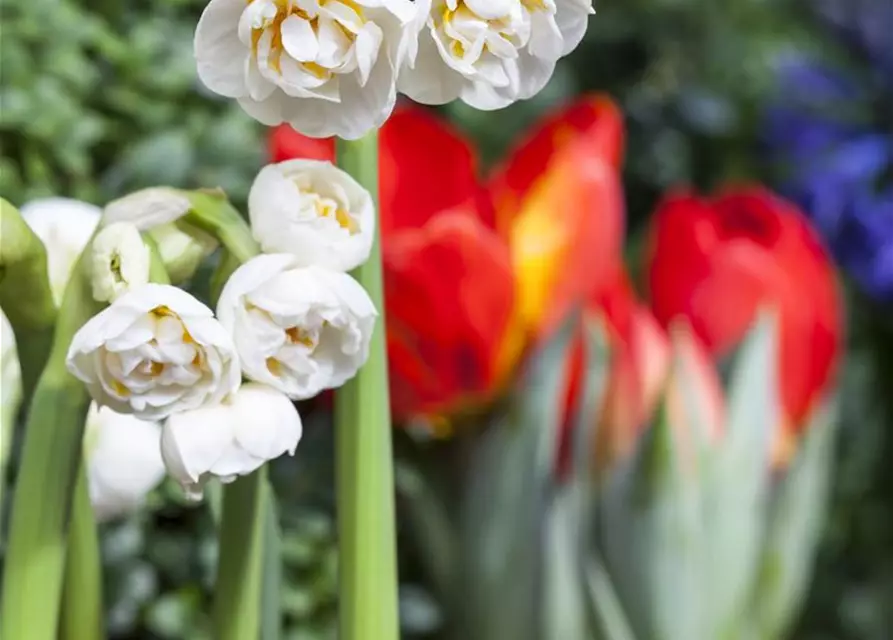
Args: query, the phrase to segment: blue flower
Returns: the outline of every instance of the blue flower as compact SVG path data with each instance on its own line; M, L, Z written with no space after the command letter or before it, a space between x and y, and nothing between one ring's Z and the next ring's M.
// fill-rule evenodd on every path
M778 68L779 93L765 113L763 135L770 155L782 168L781 190L788 197L799 203L812 220L841 265L846 269L861 288L876 299L893 302L893 137L893 131L878 126L877 109L880 103L871 82L816 60L798 54L782 60ZM859 44L874 69L893 70L893 57L876 44L878 31L870 21L843 20L842 7L871 8L876 18L893 20L893 12L866 0L849 0L843 4L828 0L820 3L820 10L833 17L835 27ZM893 90L892 82L884 90ZM886 50L893 50L887 42Z

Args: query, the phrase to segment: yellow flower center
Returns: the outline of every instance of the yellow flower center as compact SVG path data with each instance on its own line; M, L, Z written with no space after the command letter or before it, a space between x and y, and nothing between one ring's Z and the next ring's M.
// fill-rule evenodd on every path
M282 26L289 17L295 17L307 22L317 40L321 39L320 21L328 20L339 29L334 39L335 54L324 59L295 61L299 67L315 78L326 81L344 65L348 52L353 48L357 35L357 24L362 26L366 21L363 7L353 0L317 0L315 10L310 10L297 6L294 0L272 0L277 13L272 17L265 17L260 25L251 29L251 44L252 52L257 59L262 38L267 30L271 31L270 50L267 63L270 69L282 76L282 57L285 50L283 43ZM327 5L336 11L323 15L322 10ZM264 0L246 0L248 5ZM354 15L355 21L350 20ZM333 39L330 33L329 40Z

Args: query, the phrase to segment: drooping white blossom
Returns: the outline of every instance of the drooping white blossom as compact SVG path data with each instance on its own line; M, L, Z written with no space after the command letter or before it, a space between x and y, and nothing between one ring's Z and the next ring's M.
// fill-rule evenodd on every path
M182 218L191 210L192 204L185 194L174 189L163 187L152 187L129 194L106 205L103 212L103 225L127 222L136 226L140 231L147 232L156 244L161 259L172 282L176 284L184 281L191 277L203 260L217 248L218 242L213 236L185 222Z
M233 336L245 376L278 389L293 399L309 399L324 390L338 387L354 376L368 358L370 341L377 315L374 305L365 290L349 275L315 266L303 267L293 255L271 254L253 258L234 272L221 293L217 310L220 321Z
M56 197L36 200L26 203L19 209L24 220L45 246L50 288L57 306L61 303L62 297L75 263L92 236L101 218L101 209L91 204L71 199Z
M150 253L135 225L127 222L117 222L103 227L94 238L91 248L91 273L93 297L99 302L109 302L126 292L149 283L150 261Z
M107 407L99 408L94 402L90 407L85 426L84 449L90 500L97 519L103 521L128 514L140 507L145 498L163 479L165 472L160 450L161 426L158 422L144 421L131 416L117 413Z
M162 455L169 474L181 484L189 497L201 498L204 483L213 476L227 482L254 471L266 462L287 453L293 455L302 434L302 423L297 410L289 399L279 391L260 384L246 383L232 396L222 403L171 416L164 425L162 439Z
M169 285L148 284L120 296L107 308L89 320L74 336L68 353L67 364L70 371L86 384L94 400L119 412L151 420L161 419L175 412L195 409L203 405L218 403L238 388L241 381L238 358L230 335L213 316L212 311L185 291Z
M237 100L247 113L264 124L271 125L287 122L306 135L316 137L338 136L353 140L384 123L395 105L397 73L403 61L414 57L420 23L416 20L420 3L409 0L220 0L211 0L203 13L196 29L194 46L199 78L213 92Z
M531 98L543 88L551 77L558 59L568 54L578 45L586 31L589 14L593 13L592 0L432 0L425 27L420 35L416 59L405 62L400 75L399 90L418 102L429 104L441 104L459 99L478 109L489 110L502 108L518 100Z
M291 253L302 266L316 265L340 271L348 271L364 263L370 255L375 232L375 212L370 193L345 172L328 162L297 159L266 166L258 175L253 184L249 195L248 208L253 235L266 253Z

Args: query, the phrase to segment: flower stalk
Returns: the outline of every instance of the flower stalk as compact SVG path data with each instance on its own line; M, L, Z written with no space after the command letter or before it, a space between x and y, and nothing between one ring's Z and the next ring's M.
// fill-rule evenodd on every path
M336 477L339 553L339 637L343 640L395 640L399 637L398 616L393 467L387 364L383 314L373 334L368 361L355 377L337 391L335 403ZM374 132L356 141L338 140L336 150L338 164L370 192L377 204L378 182L378 134ZM355 277L366 290L379 311L384 309L380 233L376 233L371 256L367 262L354 271Z
M63 298L47 363L38 379L28 414L20 470L10 520L9 542L3 578L2 603L0 607L0 637L19 638L30 640L54 640L57 636L68 528L72 505L72 491L80 464L84 425L90 399L85 386L68 372L66 365L68 347L76 331L101 308L92 296L83 255L76 265ZM3 212L3 242L7 241L7 213ZM21 359L23 366L31 359L27 352ZM19 304L23 310L31 304Z

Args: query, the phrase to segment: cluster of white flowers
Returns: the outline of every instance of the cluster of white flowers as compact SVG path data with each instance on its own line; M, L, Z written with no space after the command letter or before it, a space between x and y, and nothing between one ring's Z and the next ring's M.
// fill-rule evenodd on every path
M398 90L413 99L428 104L442 104L459 99L478 109L493 110L536 95L547 83L558 59L570 53L581 41L594 8L592 0L304 0L211 0L197 25L194 44L199 77L211 91L237 100L247 113L267 126L286 122L307 136L355 139L383 124L393 109Z
M249 216L255 241L266 252L238 267L224 286L215 313L189 293L173 285L149 283L150 251L140 232L158 239L157 228L175 224L174 232L192 237L181 225L192 207L188 198L178 191L149 188L107 205L89 251L94 298L111 304L83 325L71 342L67 361L70 372L84 382L100 411L91 413L91 421L99 424L96 451L106 452L115 447L142 447L153 437L164 466L192 497L201 497L203 483L213 476L225 482L252 472L268 460L294 451L301 436L301 419L292 401L310 398L351 379L367 359L377 312L366 291L347 273L369 258L375 233L375 212L371 195L344 172L327 162L293 161L265 167L257 177L249 198ZM118 417L157 425L156 431L145 427L135 439L102 437L103 425L118 422L120 432L130 430ZM90 479L95 496L107 492L113 505L96 511L116 513L124 501L110 489L108 473ZM149 487L132 478L124 486Z

